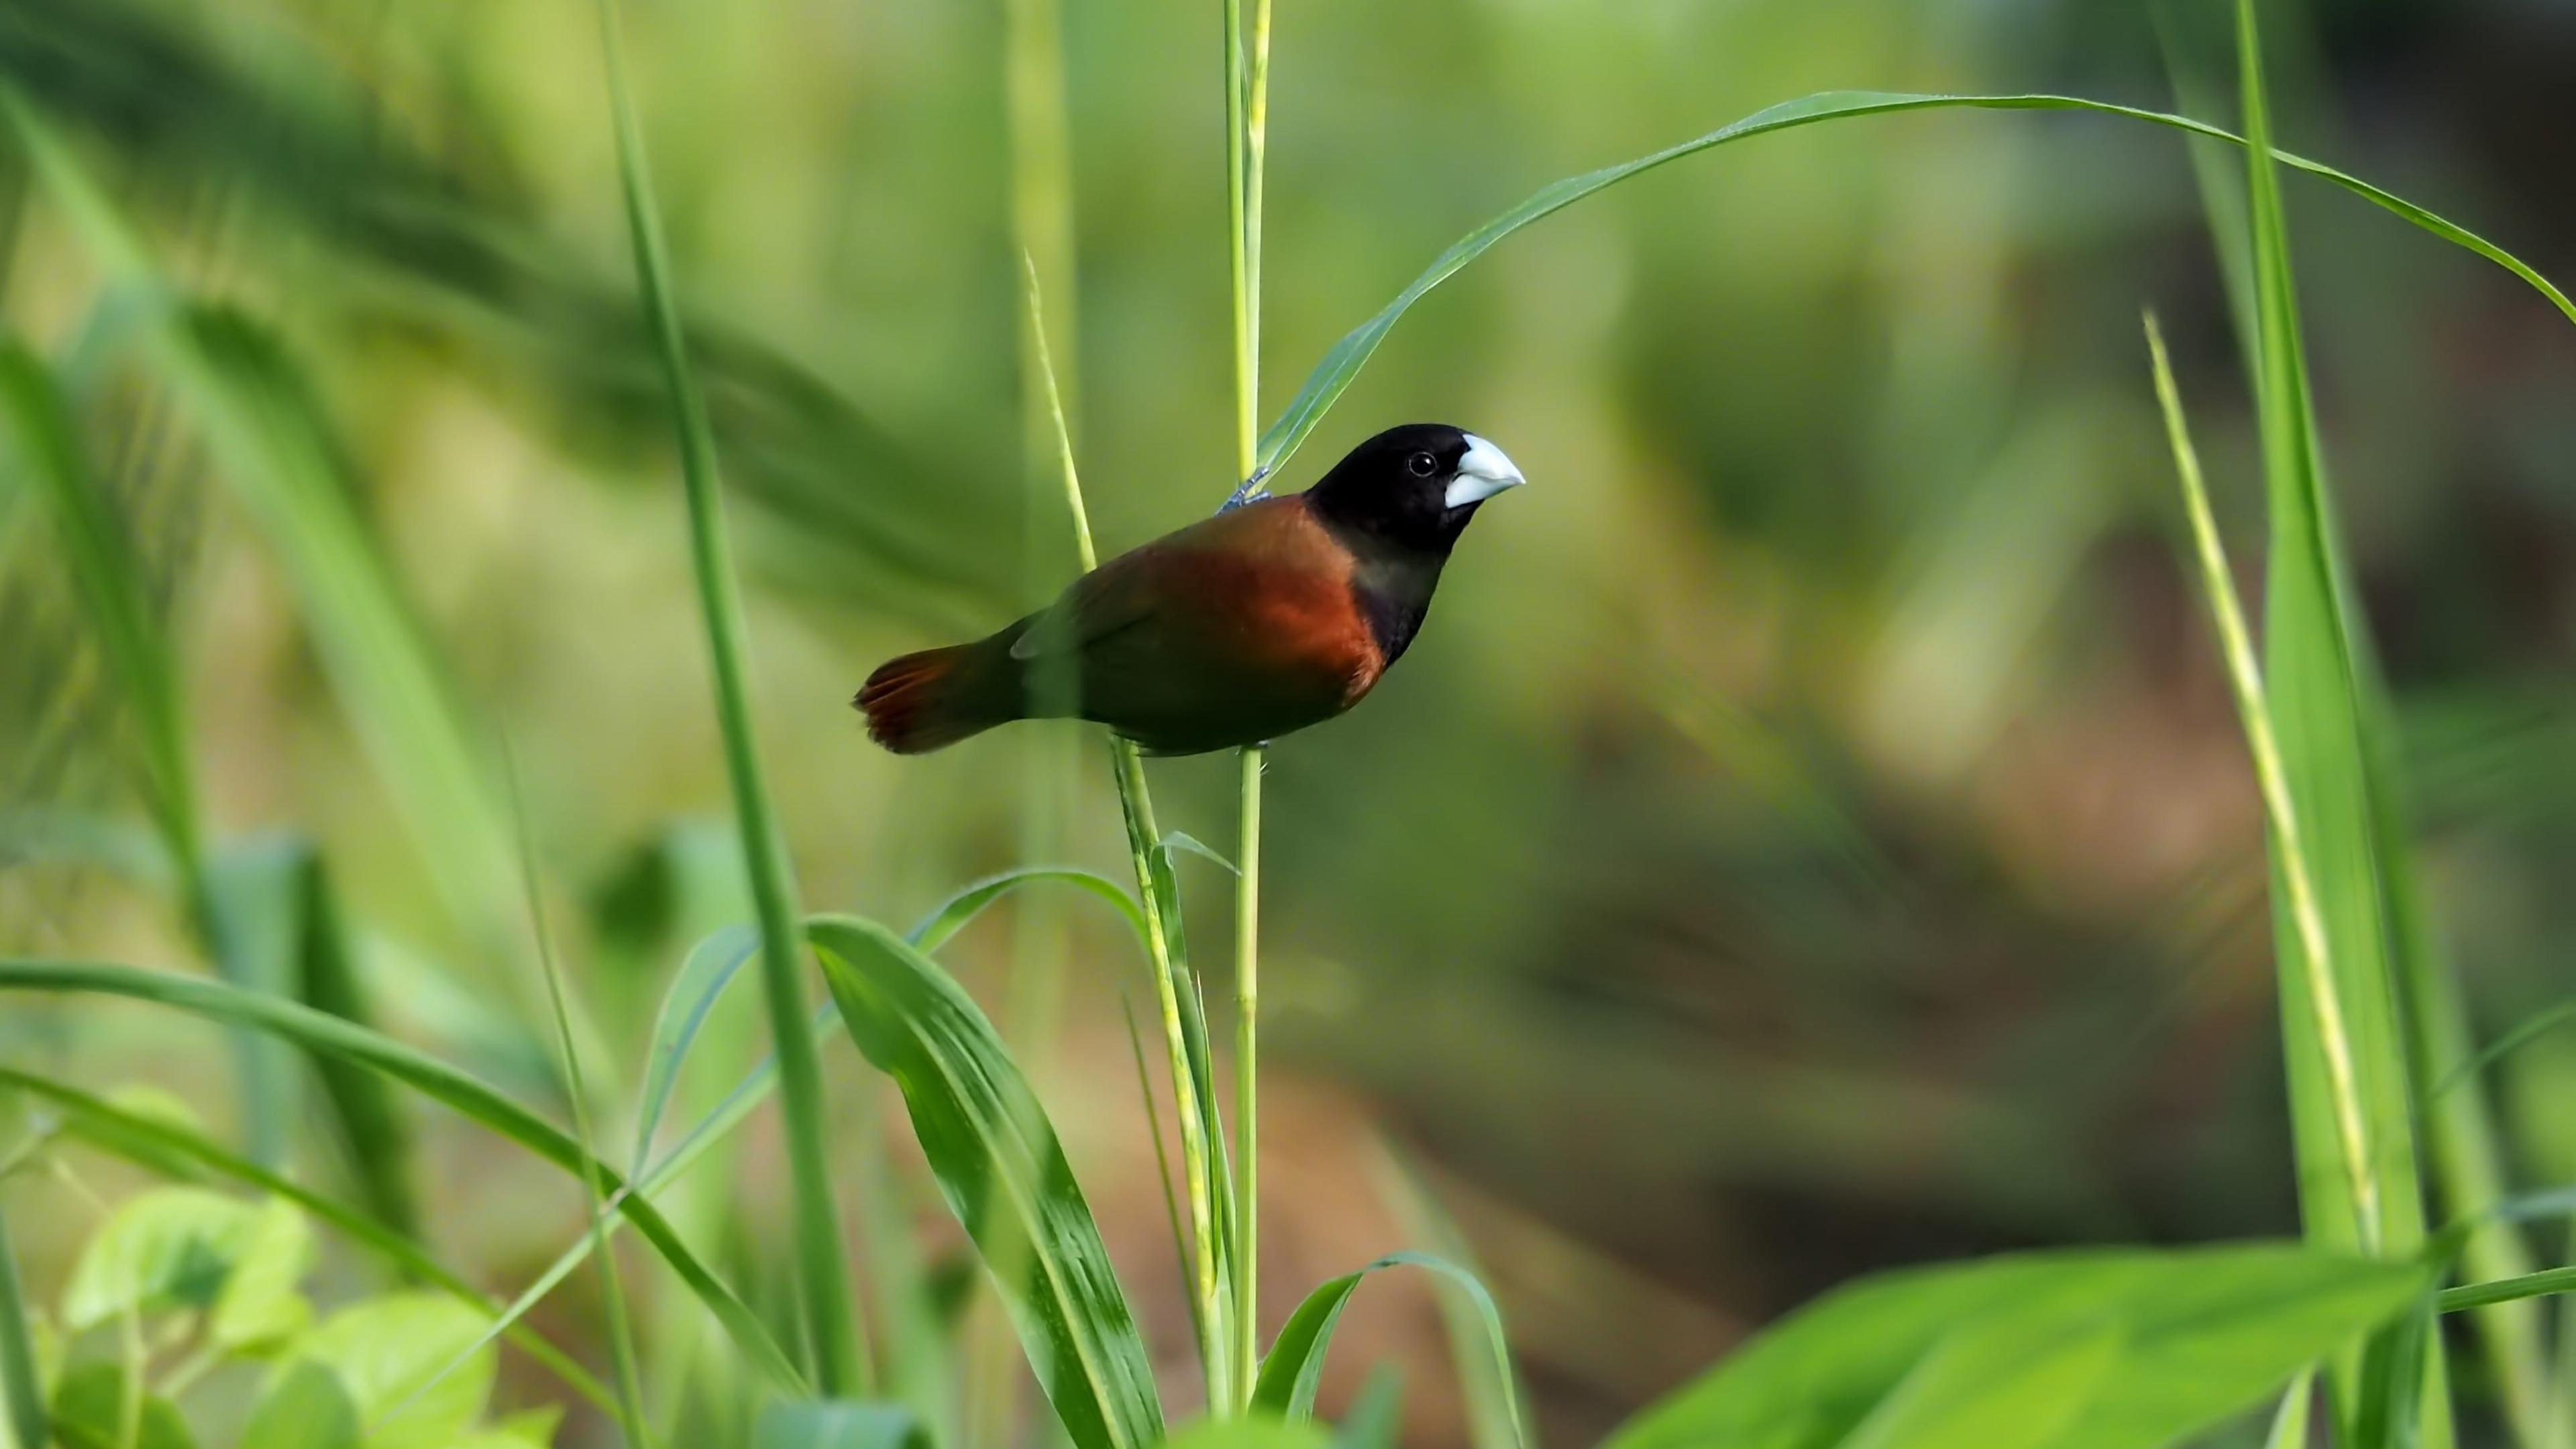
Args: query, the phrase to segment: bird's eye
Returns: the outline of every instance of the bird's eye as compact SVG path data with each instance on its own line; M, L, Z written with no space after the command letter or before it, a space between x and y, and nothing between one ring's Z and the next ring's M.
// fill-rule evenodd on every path
M1407 467L1411 474L1417 477L1429 478L1438 470L1438 461L1432 453L1417 451L1408 458Z

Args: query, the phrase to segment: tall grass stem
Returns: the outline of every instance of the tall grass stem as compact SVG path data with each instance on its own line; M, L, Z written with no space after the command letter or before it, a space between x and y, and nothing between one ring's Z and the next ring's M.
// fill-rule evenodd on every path
M1229 178L1238 488L1252 487L1258 467L1262 239L1271 0L1251 0L1253 12L1247 49L1243 0L1225 0ZM1229 1249L1234 1269L1234 1413L1247 1411L1257 1378L1258 1344L1257 1060L1259 840L1264 747L1255 744L1241 751L1239 794L1241 833L1236 891L1236 1132L1235 1239Z
M812 1009L803 983L795 881L783 838L764 782L752 726L745 665L747 638L731 564L712 428L688 359L641 131L625 74L615 0L597 0L624 199L638 281L671 395L690 525L692 560L712 663L718 717L761 937L761 960L793 1186L799 1286L812 1345L814 1382L825 1398L865 1392L869 1377L825 1156L824 1113L818 1054L806 1025Z

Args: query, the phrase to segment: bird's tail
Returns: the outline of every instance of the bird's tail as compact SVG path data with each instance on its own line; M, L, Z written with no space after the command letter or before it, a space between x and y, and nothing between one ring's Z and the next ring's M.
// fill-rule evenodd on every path
M902 655L879 666L866 681L852 702L865 715L870 738L896 754L917 754L939 749L996 726L1025 716L1018 662L1009 656L1007 637L991 639Z

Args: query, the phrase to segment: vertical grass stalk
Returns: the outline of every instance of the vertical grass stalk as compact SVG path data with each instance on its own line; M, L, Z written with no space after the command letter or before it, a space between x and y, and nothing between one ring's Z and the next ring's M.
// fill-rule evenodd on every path
M1257 470L1262 224L1271 0L1254 0L1249 49L1244 32L1243 0L1225 0L1225 24L1229 181L1238 480L1249 487ZM1248 1408L1258 1364L1258 1127L1257 1068L1259 840L1264 747L1255 744L1242 750L1236 917L1237 1024L1235 1239L1231 1246L1236 1339L1234 1345L1235 1412Z
M687 356L641 133L624 69L615 0L597 0L621 182L638 281L671 396L690 527L692 560L709 647L720 728L761 938L761 960L793 1187L799 1286L811 1341L814 1384L825 1398L865 1392L869 1377L828 1175L818 1054L807 1024L813 1011L802 978L796 882L756 754L744 660L748 643L731 566L712 429Z

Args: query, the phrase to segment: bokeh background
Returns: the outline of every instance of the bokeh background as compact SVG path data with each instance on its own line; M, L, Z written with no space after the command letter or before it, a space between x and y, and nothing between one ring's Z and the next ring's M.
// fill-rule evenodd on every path
M2246 582L2261 543L2244 375L2189 153L2174 134L2097 117L1949 113L1839 124L1734 146L1626 185L1517 237L1416 309L1283 480L1294 487L1381 425L1436 417L1495 438L1534 481L1478 520L1406 662L1358 713L1278 745L1268 793L1266 1278L1273 1300L1454 1223L1502 1300L1550 1443L1584 1443L1790 1306L1864 1270L2017 1246L2294 1232L2259 813L2231 704L2184 555L2137 315L2165 318ZM631 1082L659 994L695 933L734 914L725 789L661 384L634 307L593 14L572 0L0 0L0 79L54 121L146 238L169 283L271 329L328 420L344 478L478 743L509 757L602 1079ZM844 700L882 656L1001 624L1071 576L1060 510L1024 469L1021 317L998 5L893 0L637 1L627 34L679 273L713 394L752 611L759 725L808 903L907 923L966 880L1045 853L1117 873L1124 861L1097 743L1036 727L906 761L873 749ZM2576 332L2512 279L2345 196L2295 182L2290 195L2335 495L2403 727L2404 769L2442 931L2486 1038L2576 991ZM1459 234L1539 186L1820 88L2060 92L2229 118L2220 7L2065 0L1280 0L1271 122L1265 404ZM314 838L359 929L389 1027L545 1101L531 947L482 934L349 707L271 543L169 391L117 354L108 274L14 149L0 160L0 322L46 353L82 357L84 433L135 518L184 658L191 743L216 831ZM1217 7L1067 0L1063 13L1077 283L1054 297L1094 525L1114 550L1204 514L1232 485ZM2556 278L2576 277L2576 5L2564 0L2316 0L2270 7L2285 141L2474 226ZM0 939L7 950L203 968L162 898L51 849L28 821L139 821L129 724L41 520L0 477ZM949 956L1031 1055L1178 1396L1191 1392L1183 1316L1120 1012L1145 977L1111 922L1033 897L965 935ZM484 1284L511 1292L581 1231L579 1193L459 1122L421 1114L432 1241ZM0 1052L95 1087L154 1081L221 1125L237 1114L224 1038L143 1010L9 1004ZM1362 1296L1327 1404L1375 1357L1407 1367L1411 1444L1467 1442L1433 1300L1401 1283ZM2576 1178L2576 1031L2532 1040L2492 1074L2518 1183ZM698 1209L753 1270L779 1271L784 1173L757 1132ZM1233 833L1230 759L1154 764L1165 823L1222 846ZM77 1197L37 1184L11 1210L41 1297L93 1220ZM845 1041L828 1054L838 1142L901 1128ZM1222 989L1226 877L1185 860L1199 955ZM925 1183L897 1151L898 1182L932 1254L955 1251ZM586 1277L542 1316L599 1352Z

